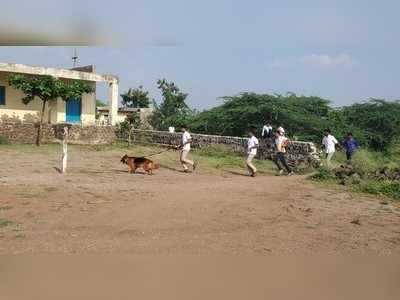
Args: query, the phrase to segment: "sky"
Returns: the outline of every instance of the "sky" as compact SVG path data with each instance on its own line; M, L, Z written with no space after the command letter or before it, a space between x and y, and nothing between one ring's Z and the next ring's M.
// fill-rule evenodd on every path
M92 46L78 46L79 65L94 64L98 73L118 74L120 81L120 92L143 85L157 101L161 98L155 83L160 77L173 81L188 95L187 103L200 111L223 103L220 97L244 92L273 93L283 94L287 92L320 97L331 100L336 107L373 98L399 99L400 41L400 19L397 15L400 10L400 1L390 0L375 1L355 0L282 0L278 1L262 0L235 1L221 0L185 0L77 1L34 1L2 0L3 19L0 32L9 32L15 28L36 32L44 32L55 35L84 33L96 39ZM27 47L0 47L0 62L9 62L65 68L71 68L74 46ZM99 85L98 98L106 100L106 87Z

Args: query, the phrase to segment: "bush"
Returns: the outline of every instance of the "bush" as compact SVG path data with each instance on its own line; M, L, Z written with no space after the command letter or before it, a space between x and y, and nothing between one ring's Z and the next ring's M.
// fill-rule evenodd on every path
M358 190L362 191L363 192L372 194L377 195L385 195L393 198L400 199L400 182L398 181L388 181L390 180L377 181L369 180L364 182L358 186Z
M378 155L383 155L362 149L356 152L353 157L352 162L353 167L355 172L362 176L362 177L366 177L369 174L375 173L375 171L383 167L384 163L382 158L378 158Z
M0 145L10 144L9 143L9 141L6 137L0 136Z
M324 181L337 179L336 178L332 173L331 170L325 167L321 167L317 169L317 172L308 177L308 178L312 180L321 182Z
M400 159L400 137L398 137L394 140L393 140L388 148L388 154L392 157L399 159Z

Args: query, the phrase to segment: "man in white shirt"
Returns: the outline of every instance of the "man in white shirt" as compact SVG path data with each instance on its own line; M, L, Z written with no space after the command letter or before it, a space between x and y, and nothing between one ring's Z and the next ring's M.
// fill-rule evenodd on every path
M186 126L182 126L182 138L181 149L180 160L183 167L185 173L188 173L189 171L188 165L192 166L193 170L193 172L196 168L196 163L195 163L187 158L189 151L190 153L192 139L191 136L187 130Z
M255 136L253 131L249 131L249 137L247 147L247 155L246 164L249 171L251 177L255 177L257 172L257 171L256 167L252 164L252 161L256 155L257 154L257 150L259 146L259 142L257 138Z
M273 128L272 127L270 123L266 123L266 125L264 125L262 129L262 133L261 135L264 139L269 138L271 137Z
M285 168L289 176L294 174L293 172L287 163L286 158L287 147L289 143L289 139L284 135L285 131L282 127L279 127L275 135L275 143L276 149L277 151L275 156L274 161L277 166L279 170L279 175L283 174L284 170L282 169Z
M331 160L335 152L335 147L338 142L336 138L332 135L331 136L331 131L330 129L326 129L324 133L324 137L322 141L322 145L323 145L325 149L327 166L330 167L331 167Z

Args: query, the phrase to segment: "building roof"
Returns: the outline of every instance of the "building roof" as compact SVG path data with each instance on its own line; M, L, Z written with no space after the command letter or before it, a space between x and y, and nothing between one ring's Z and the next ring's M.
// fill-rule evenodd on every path
M36 66L32 66L20 64L6 63L0 63L0 72L17 73L23 74L38 75L50 75L56 77L69 79L90 81L95 82L113 82L118 81L118 77L113 75L102 75L90 72L78 70L73 70L53 68Z

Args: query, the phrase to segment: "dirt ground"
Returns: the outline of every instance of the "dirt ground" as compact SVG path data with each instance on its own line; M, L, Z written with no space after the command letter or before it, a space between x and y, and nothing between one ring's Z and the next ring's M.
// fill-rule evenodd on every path
M38 150L33 147L1 147L0 152L0 254L31 253L123 253L146 254L226 254L301 253L395 253L400 251L400 203L359 195L351 194L342 190L318 187L306 181L304 176L280 177L265 175L253 178L227 172L212 172L201 169L192 175L180 172L179 162L175 162L176 168L162 168L153 176L127 174L126 168L118 161L125 151L115 149L100 151L86 147L70 147L68 175L59 174L55 168L59 166L60 154L57 146Z

